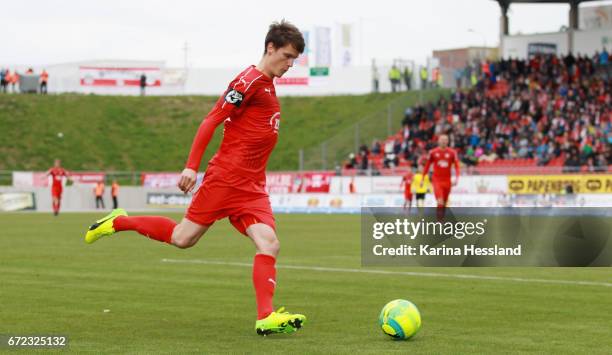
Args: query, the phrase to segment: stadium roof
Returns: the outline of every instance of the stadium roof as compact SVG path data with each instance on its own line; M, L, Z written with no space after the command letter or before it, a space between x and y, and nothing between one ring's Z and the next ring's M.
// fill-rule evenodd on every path
M579 4L585 2L600 1L602 0L493 0L499 4L501 12L500 27L500 50L503 46L503 37L509 35L509 22L508 11L511 4L516 3L533 3L537 4L554 3L565 3L570 6L569 15L568 49L572 53L574 46L573 31L578 29L579 9ZM503 53L503 49L499 51Z
M578 29L578 20L579 4L583 2L600 1L602 0L492 0L499 4L502 15L502 18L500 23L501 27L501 35L509 35L509 27L508 10L511 4L516 3L537 3L541 4L548 3L565 3L570 5L570 10L569 15L570 21L569 25L570 29Z

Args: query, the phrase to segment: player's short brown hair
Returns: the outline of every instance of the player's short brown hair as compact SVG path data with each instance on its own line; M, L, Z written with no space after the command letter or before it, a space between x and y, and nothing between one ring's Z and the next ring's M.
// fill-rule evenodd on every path
M302 34L296 26L283 19L279 22L273 22L270 26L265 41L264 54L266 53L268 44L272 43L275 48L280 48L290 44L300 53L303 53L305 46L305 42Z

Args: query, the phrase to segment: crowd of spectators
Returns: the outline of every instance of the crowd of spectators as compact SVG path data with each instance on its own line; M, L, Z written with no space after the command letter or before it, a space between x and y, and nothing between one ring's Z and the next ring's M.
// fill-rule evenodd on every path
M468 166L472 166L501 159L530 159L540 166L546 166L553 161L563 165L565 171L606 171L612 163L612 86L611 75L612 67L609 62L608 54L605 50L592 56L572 55L561 57L553 55L536 55L527 60L512 59L481 63L480 77L471 88L453 92L449 98L441 98L437 101L407 109L403 120L401 133L384 142L375 141L370 148L362 146L359 152L360 159L350 159L346 167L368 168L368 162L362 159L376 155L382 155L384 167L398 166L401 159L416 167L434 145L439 134L449 134L450 146L456 148L463 163Z

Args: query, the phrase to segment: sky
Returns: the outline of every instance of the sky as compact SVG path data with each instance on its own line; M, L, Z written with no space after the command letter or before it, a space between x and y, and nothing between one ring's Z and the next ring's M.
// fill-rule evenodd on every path
M499 23L500 11L497 2L492 0L353 0L316 0L300 1L244 0L222 1L183 0L10 0L3 3L3 24L2 48L0 53L0 65L29 65L37 67L54 64L96 59L162 60L170 67L183 67L185 57L184 45L188 42L187 60L189 67L238 67L257 62L263 51L265 34L270 23L285 18L302 29L311 29L315 26L334 26L342 23L355 24L356 64L368 65L373 57L380 63L399 57L424 63L433 50L485 45L496 46L499 41ZM555 32L568 23L569 6L564 4L512 4L509 11L511 33ZM612 0L584 4L580 6L612 5Z

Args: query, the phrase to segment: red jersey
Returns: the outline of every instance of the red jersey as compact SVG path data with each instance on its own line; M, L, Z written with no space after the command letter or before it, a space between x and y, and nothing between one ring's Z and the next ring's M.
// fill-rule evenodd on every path
M458 177L460 173L459 167L459 163L456 151L451 148L440 149L442 148L438 147L431 150L428 156L426 164L423 173L423 177L428 173L430 165L433 165L433 174L432 181L435 182L446 181L450 182L451 178L451 166L454 165L455 169L456 177Z
M411 185L413 181L414 174L411 172L409 172L405 174L402 179L402 184L404 184L404 189L406 192L410 192L411 190Z
M67 177L68 175L66 170L60 167L53 167L48 170L46 173L52 177L52 187L61 187L62 183L63 177Z
M186 167L197 171L201 162L201 158L211 138L215 128L224 121L224 134L220 148L208 164L211 166L219 166L232 173L255 182L259 185L264 186L266 180L265 171L268 159L277 142L280 119L280 105L276 96L275 89L272 79L266 76L254 66L250 66L235 78L207 116L203 121L194 140Z

